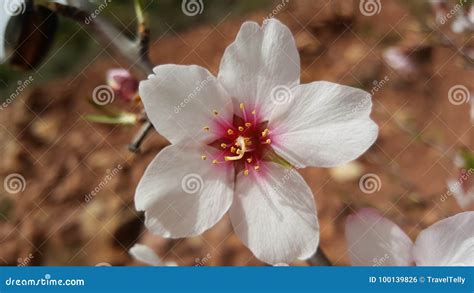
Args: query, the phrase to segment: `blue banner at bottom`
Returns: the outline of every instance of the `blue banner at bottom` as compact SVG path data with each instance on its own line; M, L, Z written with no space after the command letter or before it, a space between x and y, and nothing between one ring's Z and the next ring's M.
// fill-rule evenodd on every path
M365 292L455 292L474 293L474 267L282 267L0 267L0 292L192 292Z

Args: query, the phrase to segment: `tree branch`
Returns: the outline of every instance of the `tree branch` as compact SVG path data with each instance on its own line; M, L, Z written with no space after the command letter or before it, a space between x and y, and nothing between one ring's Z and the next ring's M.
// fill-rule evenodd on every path
M112 44L113 50L128 60L132 65L136 67L146 76L152 72L153 66L148 56L149 34L149 29L146 27L144 22L140 22L138 30L139 34L139 40L135 41L128 38L115 27L108 22L104 20L99 16L94 16L88 12L75 7L54 3L47 3L47 7L51 10L62 16L83 24L87 26L92 30L107 44Z
M153 72L153 65L149 57L150 32L143 9L142 0L135 0L135 9L138 24L137 31L137 39L133 40L129 39L115 27L108 22L104 20L99 16L94 16L88 12L80 9L76 7L63 5L56 3L50 3L46 4L49 9L64 17L68 18L80 23L83 23L93 30L107 45L112 44L114 51L127 59L132 66L140 70L144 77ZM132 142L129 144L128 149L133 152L138 152L140 146L150 131L153 127L146 117L144 123Z

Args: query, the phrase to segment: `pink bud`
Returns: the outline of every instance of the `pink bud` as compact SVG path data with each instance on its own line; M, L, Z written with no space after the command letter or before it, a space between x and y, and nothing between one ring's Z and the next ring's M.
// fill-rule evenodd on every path
M108 70L107 75L107 84L114 90L116 95L123 99L124 101L128 102L132 101L135 96L137 95L139 82L134 78L128 70L124 69L120 69L112 69Z

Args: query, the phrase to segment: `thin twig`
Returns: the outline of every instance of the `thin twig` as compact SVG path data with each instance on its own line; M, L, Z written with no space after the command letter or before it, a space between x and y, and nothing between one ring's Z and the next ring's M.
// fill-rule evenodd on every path
M150 121L146 120L142 126L141 127L139 131L135 136L131 143L127 146L130 151L135 153L138 152L141 145L144 140L151 129L153 129L153 126Z
M150 31L146 15L143 8L143 4L141 0L135 0L134 3L135 11L137 18L138 25L137 29L138 43L137 45L139 49L139 55L142 62L148 64L151 69L153 68L149 58L150 35ZM149 69L148 73L153 72Z

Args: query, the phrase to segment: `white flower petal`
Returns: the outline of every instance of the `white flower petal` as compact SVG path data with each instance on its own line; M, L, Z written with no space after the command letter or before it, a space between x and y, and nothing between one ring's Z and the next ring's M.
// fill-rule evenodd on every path
M418 237L415 243L413 254L417 265L422 266L474 266L474 212L464 212L442 220L434 224L421 232Z
M139 92L149 119L157 131L173 143L177 143L187 138L206 140L212 133L202 131L204 127L209 126L214 117L213 111L217 110L222 118L230 120L233 114L231 99L217 80L207 69L193 65L188 66L178 65L162 65L154 68L155 75L150 76L148 80L142 81L139 87Z
M326 167L332 167L343 164L355 159L365 152L376 140L378 133L378 127L370 118L372 104L370 95L362 90L329 82L320 81L298 86L292 90L294 98L284 107L277 107L272 115L269 127L273 133L274 147L277 152L297 167L313 166Z
M86 1L78 0L49 0L49 2L53 2L64 5L76 7L85 10L85 9L89 9L91 8L91 4Z
M243 242L253 253L259 259L266 263L275 265L285 263L289 263L297 258L308 258L315 253L319 243L319 225L317 220L314 200L310 189L301 176L293 169L286 169L274 163L269 163L261 166L262 176L257 175L253 172L248 176L244 176L242 172L237 175L236 194L230 212L231 220L235 231Z
M273 89L279 86L292 87L299 84L300 72L300 59L291 30L276 19L265 20L261 28L256 22L244 22L235 40L226 50L221 62L218 78L230 95L240 103L243 102L258 107L260 116L265 119L275 105L270 96Z
M6 51L5 49L7 44L6 37L6 32L7 26L12 17L3 6L0 6L0 64L4 62L6 57ZM16 5L21 5L21 1L17 1L13 3L11 3L13 8ZM22 7L20 6L16 6L17 7Z
M165 265L152 249L145 245L141 244L135 244L134 246L130 248L129 253L131 256L140 262L153 266L165 266Z
M234 170L231 166L213 165L210 160L202 160L201 155L208 155L217 150L207 146L199 148L194 145L188 146L179 144L169 146L162 150L150 164L138 185L135 197L135 203L137 210L145 210L145 226L154 233L162 236L175 238L192 236L200 234L218 222L229 208L232 202Z
M348 245L348 249L352 265L359 266L406 266L412 264L412 250L413 244L409 237L395 224L381 215L374 209L365 208L352 215L347 218L345 232Z

